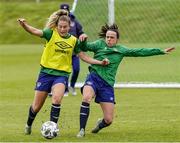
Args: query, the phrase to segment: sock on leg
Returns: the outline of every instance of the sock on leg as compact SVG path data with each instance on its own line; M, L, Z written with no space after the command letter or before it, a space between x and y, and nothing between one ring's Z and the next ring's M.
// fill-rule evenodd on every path
M104 119L103 119L101 123L99 125L100 130L101 129L106 127L110 125L112 123L108 124L106 123Z
M82 102L80 110L80 129L83 129L81 128L85 129L89 114L90 109L89 108L89 103L83 102Z
M57 123L59 118L61 106L60 104L52 104L51 108L50 117L50 121L52 121L56 123Z
M30 106L29 111L29 113L27 123L28 126L32 126L32 124L35 118L37 113L33 111L32 106Z

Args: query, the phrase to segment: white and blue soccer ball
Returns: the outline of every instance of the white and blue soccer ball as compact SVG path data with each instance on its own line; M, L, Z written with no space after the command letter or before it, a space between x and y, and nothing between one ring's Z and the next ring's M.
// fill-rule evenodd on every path
M46 121L48 122L43 123L41 128L41 132L42 136L46 138L47 139L52 139L57 136L59 131L58 126L55 122L50 121Z

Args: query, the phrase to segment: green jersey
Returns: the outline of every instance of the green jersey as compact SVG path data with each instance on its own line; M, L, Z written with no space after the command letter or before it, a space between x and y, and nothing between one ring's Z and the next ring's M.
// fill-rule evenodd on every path
M164 51L158 48L128 48L122 45L116 45L112 47L108 47L108 46L104 40L105 39L101 39L94 42L84 42L82 49L84 51L90 51L94 53L94 59L101 60L102 60L105 58L107 58L110 62L110 64L106 66L98 65L92 65L89 67L89 71L91 72L95 72L97 74L109 84L109 85L114 86L115 81L115 77L117 72L118 67L124 57L143 57L147 56L160 55L165 54Z

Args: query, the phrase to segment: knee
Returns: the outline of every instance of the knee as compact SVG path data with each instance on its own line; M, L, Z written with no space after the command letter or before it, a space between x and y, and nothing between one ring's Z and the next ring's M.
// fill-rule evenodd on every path
M83 102L89 103L89 105L92 99L91 96L85 95L83 95Z
M93 98L95 95L93 88L88 85L86 85L80 90L82 90L83 98L83 102L85 102L90 103Z
M57 96L54 96L53 94L52 99L52 103L55 104L60 104L61 100L61 97Z
M104 118L105 123L109 125L112 124L113 120L113 118L111 117L106 117L108 118Z

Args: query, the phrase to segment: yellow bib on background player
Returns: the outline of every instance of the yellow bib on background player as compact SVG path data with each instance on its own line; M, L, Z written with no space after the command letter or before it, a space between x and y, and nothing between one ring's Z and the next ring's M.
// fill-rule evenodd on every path
M69 72L73 71L72 70L72 54L77 41L77 38L71 35L69 38L63 38L58 34L57 29L54 29L53 32L51 39L47 42L44 48L44 50L41 59L41 65L44 67L59 70Z

